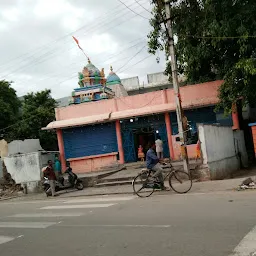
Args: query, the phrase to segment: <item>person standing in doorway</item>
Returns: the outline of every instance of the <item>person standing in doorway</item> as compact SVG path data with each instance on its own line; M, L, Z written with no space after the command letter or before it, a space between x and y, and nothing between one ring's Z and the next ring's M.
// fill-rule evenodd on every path
M55 189L55 185L56 177L55 173L53 169L53 164L51 160L48 160L48 165L44 172L44 175L48 178L51 190L51 193L53 197L56 196Z
M157 136L157 140L155 141L156 149L157 156L159 159L163 159L163 141L162 141L160 136Z
M61 172L61 165L58 154L55 155L54 169L57 180L58 180L62 173Z
M197 161L197 160L201 158L201 143L199 139L198 140L196 146L196 163Z
M139 144L138 153L138 157L143 163L144 161L145 155L143 151L143 147L140 145Z

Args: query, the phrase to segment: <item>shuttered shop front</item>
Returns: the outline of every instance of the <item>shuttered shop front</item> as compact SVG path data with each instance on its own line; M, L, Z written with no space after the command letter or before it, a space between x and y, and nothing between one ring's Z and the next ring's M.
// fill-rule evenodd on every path
M114 123L107 123L105 124L94 125L67 129L63 129L63 137L64 143L65 155L67 159L71 158L75 158L96 155L105 154L115 152L117 152L117 143L115 127Z

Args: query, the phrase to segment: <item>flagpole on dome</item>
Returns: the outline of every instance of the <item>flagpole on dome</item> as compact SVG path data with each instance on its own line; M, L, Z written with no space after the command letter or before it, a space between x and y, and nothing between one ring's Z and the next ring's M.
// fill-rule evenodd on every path
M73 36L72 36L74 40L79 48L81 50L88 60L88 63L90 63L90 59L87 55L79 44L79 42L77 38Z

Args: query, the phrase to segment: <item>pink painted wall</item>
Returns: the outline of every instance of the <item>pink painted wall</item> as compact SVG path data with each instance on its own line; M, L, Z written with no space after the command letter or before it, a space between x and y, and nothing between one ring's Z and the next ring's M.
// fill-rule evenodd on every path
M117 111L115 110L116 108L115 99L110 99L108 100L104 100L73 105L72 105L65 107L55 109L56 119L57 120L63 120L82 117L101 114Z
M174 160L178 160L182 159L181 155L180 144L179 142L176 142L176 137L178 137L178 135L174 135L176 136L172 136L173 145L174 151ZM188 157L189 159L193 159L196 158L196 144L190 144L192 145L187 145L187 149Z
M117 107L118 111L124 111L124 110L140 108L157 105L160 105L164 103L163 100L163 95L162 97L163 92L161 91L157 91L148 93L142 94L140 94L132 96L124 97L117 99Z
M191 108L201 106L205 106L215 104L218 102L218 90L219 86L223 83L224 82L221 80L210 82L199 84L185 86L180 88L180 91L182 103L183 108ZM167 99L168 103L174 102L175 101L173 89L168 89L167 92Z
M132 96L122 97L114 99L85 103L59 108L56 109L56 121L89 116L129 110L134 110L133 114L135 113L135 109L148 107L152 107L152 114L155 107L164 104L169 104L168 111L175 111L175 106L174 93L173 89L152 92ZM182 104L185 109L205 106L215 104L218 102L218 88L224 81L215 81L206 83L181 87L180 92L181 94ZM94 171L103 166L106 166L117 161L116 155L110 155L106 156L76 159L71 159L70 162L73 169L76 173L81 173ZM174 151L174 159L176 160L180 159L180 146L175 140L175 136L172 136ZM196 158L196 145L189 145L187 148L189 158Z
M165 91L157 91L131 96L116 98L117 99L104 100L96 102L82 103L83 104L73 105L56 109L56 120L63 120L107 113L112 112L136 109L139 108L150 107L159 105L163 104L172 103L169 111L175 111L174 97L174 93L173 89L169 89ZM215 104L218 102L218 90L219 86L224 82L222 81L216 81L194 85L185 86L180 89L182 104L184 108L189 108L205 106Z
M101 167L110 165L111 164L117 161L117 156L115 155L109 155L107 156L103 156L95 158L79 159L73 160L69 160L70 162L71 167L74 171L76 173L83 173L95 171L99 170Z

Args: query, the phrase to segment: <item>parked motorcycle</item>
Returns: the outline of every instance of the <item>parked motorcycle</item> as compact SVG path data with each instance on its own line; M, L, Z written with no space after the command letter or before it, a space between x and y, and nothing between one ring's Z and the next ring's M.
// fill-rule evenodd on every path
M71 168L66 168L68 169L64 172L69 175L67 180L64 179L64 177L60 177L56 182L55 186L55 190L56 192L69 189L75 188L79 190L83 190L84 187L81 179L79 179L75 173L73 173ZM51 191L49 179L46 177L44 177L43 185L43 189L47 196L51 196Z

